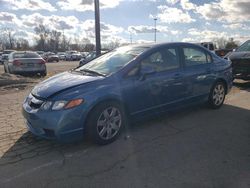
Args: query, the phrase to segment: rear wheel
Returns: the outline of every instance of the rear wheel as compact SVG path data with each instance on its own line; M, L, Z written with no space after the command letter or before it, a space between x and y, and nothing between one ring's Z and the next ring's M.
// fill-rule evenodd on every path
M225 99L226 92L226 88L224 83L219 81L218 83L217 81L211 90L209 97L209 100L208 101L211 108L216 109L220 108L223 104Z
M103 145L108 144L116 140L125 124L125 117L124 112L122 109L121 105L115 102L110 102L106 103L103 103L99 105L93 110L89 116L87 123L87 133L91 140L98 144Z

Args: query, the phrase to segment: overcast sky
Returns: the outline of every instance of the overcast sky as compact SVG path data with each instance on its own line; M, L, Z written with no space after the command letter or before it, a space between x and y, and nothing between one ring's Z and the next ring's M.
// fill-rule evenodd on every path
M101 13L100 13L102 37L103 42L118 40L122 42L129 42L131 34L134 41L154 41L154 18L157 18L157 42L174 41L187 41L191 42L202 41L209 41L217 37L223 37L227 38L232 37L238 40L243 41L249 38L250 22L250 0L216 0L212 1L204 0L100 0ZM0 0L0 27L9 27L13 28L17 37L21 36L31 41L34 39L34 27L39 24L43 24L49 28L64 32L68 37L81 39L88 38L94 43L94 7L93 0L60 0L56 1L50 0Z

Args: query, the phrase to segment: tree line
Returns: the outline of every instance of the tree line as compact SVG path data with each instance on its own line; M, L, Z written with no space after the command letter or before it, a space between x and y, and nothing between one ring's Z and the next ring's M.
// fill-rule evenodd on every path
M21 50L25 50L48 51L55 52L71 50L81 51L85 51L87 52L95 50L95 45L91 43L91 41L87 38L83 38L79 39L78 37L73 38L65 36L63 32L55 30L51 30L42 24L40 24L34 28L35 37L34 38L34 42L32 45L28 40L23 37L17 37L14 30L10 28L0 28L0 50L10 49ZM238 43L232 38L227 39L223 38L216 38L211 41L217 44L218 48L228 49L232 49L238 47ZM118 40L114 42L109 42L111 43L102 46L106 49L113 49L121 45Z
M72 39L72 38L65 36L63 32L55 30L51 30L45 26L41 24L34 28L35 37L34 38L34 43L32 44L28 40L23 37L17 37L15 34L15 30L10 28L0 28L0 50L10 49L21 50L25 50L48 51L55 52L71 50L82 51L88 51L86 52L92 51L95 49L95 45L91 43L89 39L85 38L80 39L76 37Z

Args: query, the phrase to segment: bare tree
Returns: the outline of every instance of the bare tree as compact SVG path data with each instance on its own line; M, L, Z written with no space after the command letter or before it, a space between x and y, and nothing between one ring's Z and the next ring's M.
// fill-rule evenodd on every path
M89 43L85 45L84 50L84 51L89 52L93 51L95 49L95 45L90 43Z
M39 26L35 27L34 32L35 30L35 33L39 36L39 40L38 38L36 48L38 50L44 50L45 52L46 46L48 41L47 41L49 33L50 33L49 29L47 29L44 25L40 24Z
M29 41L26 39L22 38L18 38L17 40L16 38L16 47L14 47L18 50L29 50L30 48Z
M7 49L7 48L12 49L14 48L15 43L14 30L10 28L9 28L5 27L7 28L2 28L0 31L0 37L1 35L0 39L1 41L0 43L2 47L2 48Z
M58 52L60 42L61 32L55 31L57 30L51 30L53 31L49 32L49 39L50 37L49 42L50 51L51 50L55 52Z
M234 38L230 38L226 44L225 48L228 49L234 49L238 47L238 45L234 40Z
M219 49L221 49L225 48L227 41L228 40L223 37L219 38L215 38L213 41L215 42L213 43L217 43L216 44Z

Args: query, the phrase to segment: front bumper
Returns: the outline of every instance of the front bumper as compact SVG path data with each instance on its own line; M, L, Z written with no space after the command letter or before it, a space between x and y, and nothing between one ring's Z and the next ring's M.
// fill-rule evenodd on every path
M57 140L63 142L70 142L77 141L83 139L85 116L85 111L82 104L78 107L66 110L50 111L45 111L38 109L33 109L27 104L29 103L24 103L23 106L22 113L26 121L26 125L29 131L33 133L34 135L48 139Z
M236 73L232 76L236 79L249 80L250 80L250 72L248 73Z

